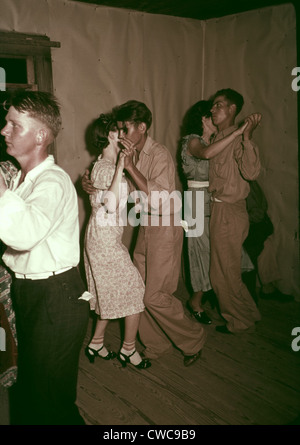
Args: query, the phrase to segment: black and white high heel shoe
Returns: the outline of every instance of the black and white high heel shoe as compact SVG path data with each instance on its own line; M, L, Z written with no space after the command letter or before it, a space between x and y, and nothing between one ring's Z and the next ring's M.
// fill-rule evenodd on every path
M95 357L98 357L105 360L109 360L114 359L117 355L116 353L112 351L108 351L108 354L105 356L100 355L99 352L103 349L104 345L102 347L97 350L94 349L87 346L85 350L85 353L90 362L90 363L94 363Z
M119 352L117 357L120 362L122 366L122 367L126 367L127 364L131 364L133 366L138 369L146 369L150 367L151 365L151 361L150 363L149 359L142 359L141 362L136 365L131 362L130 357L132 357L136 352L136 350L135 350L128 356L126 355L120 352Z

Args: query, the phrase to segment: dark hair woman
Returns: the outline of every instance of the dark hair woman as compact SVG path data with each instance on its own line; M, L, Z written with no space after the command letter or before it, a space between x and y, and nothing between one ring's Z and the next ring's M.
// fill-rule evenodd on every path
M89 196L92 207L92 213L86 230L84 258L88 289L94 298L90 300L91 308L98 316L95 331L86 351L87 356L92 363L97 356L108 361L116 357L115 353L107 350L104 344L104 334L110 319L125 318L125 332L122 346L118 354L118 358L123 367L128 363L139 369L148 368L151 364L149 360L142 359L135 347L137 332L141 313L144 309L143 299L144 295L144 282L131 260L127 249L122 242L123 229L124 225L121 220L123 212L126 208L128 194L126 180L123 174L125 154L120 151L117 128L111 114L102 114L93 124L93 140L100 153L91 173L91 178L95 192Z

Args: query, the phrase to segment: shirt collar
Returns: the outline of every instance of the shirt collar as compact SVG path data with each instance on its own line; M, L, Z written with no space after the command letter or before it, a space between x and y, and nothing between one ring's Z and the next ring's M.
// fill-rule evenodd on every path
M54 164L54 159L53 155L48 155L46 159L39 164L28 172L25 177L24 182L31 181L32 183L34 179L43 171L47 169L52 165ZM21 169L18 173L17 178L18 180L21 175Z
M144 145L140 153L144 153L149 156L152 150L153 142L152 138L148 135Z

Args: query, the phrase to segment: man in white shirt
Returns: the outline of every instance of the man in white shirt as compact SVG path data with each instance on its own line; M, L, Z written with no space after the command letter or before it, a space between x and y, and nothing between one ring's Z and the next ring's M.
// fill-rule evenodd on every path
M89 312L89 303L80 298L85 289L77 268L80 254L79 247L79 228L77 195L70 178L61 168L55 165L53 156L48 154L48 147L57 135L61 124L59 107L54 97L48 93L27 91L19 91L12 98L10 107L6 117L6 124L1 133L5 138L7 153L15 158L22 168L13 179L9 190L0 174L0 239L8 246L3 256L3 260L13 273L12 294L16 316L18 343L17 416L14 422L22 424L85 424L75 404L79 355L87 327Z

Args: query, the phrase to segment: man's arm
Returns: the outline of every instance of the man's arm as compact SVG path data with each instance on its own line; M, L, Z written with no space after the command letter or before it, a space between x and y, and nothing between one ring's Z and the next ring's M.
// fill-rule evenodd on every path
M17 195L16 193L6 189L3 194L3 182L0 177L0 239L8 246L20 251L25 250L30 250L41 242L48 234L53 232L60 224L63 218L64 213L65 201L64 197L67 192L64 188L63 184L55 180L42 181L35 186L31 194L25 199Z
M146 178L143 175L136 167L133 163L132 155L127 155L125 158L124 168L125 168L130 177L130 178L135 185L137 190L139 190L143 192L147 195L148 195L148 186Z
M124 148L122 151L125 156L124 161L124 168L127 172L130 178L135 185L137 190L144 192L147 196L149 194L147 181L143 174L137 169L133 162L133 158L140 154L136 150L133 144L128 138L124 137L120 139L120 141Z
M242 141L237 150L235 154L239 169L243 178L249 181L255 180L258 176L260 172L261 166L259 156L258 148L252 140L252 136L254 131L260 123L262 117L260 113L256 113L249 116L244 120L248 122L248 124L242 136Z
M85 192L89 194L92 194L96 192L97 190L92 184L92 182L90 178L90 174L88 169L86 169L84 174L82 177L81 181L82 187Z
M200 138L193 138L189 141L188 146L188 150L191 155L197 158L204 159L211 159L222 151L239 136L243 133L248 124L249 123L245 121L243 125L228 135L221 139L207 146L202 144Z
M247 123L248 124L245 129L243 133L243 139L244 141L248 141L252 139L252 135L254 130L256 129L260 122L262 118L262 115L259 113L255 113L250 115L245 118L245 123Z

